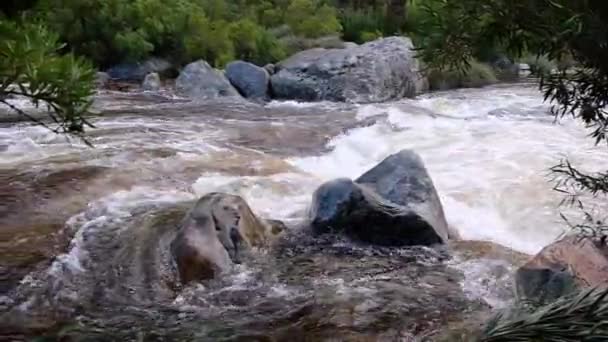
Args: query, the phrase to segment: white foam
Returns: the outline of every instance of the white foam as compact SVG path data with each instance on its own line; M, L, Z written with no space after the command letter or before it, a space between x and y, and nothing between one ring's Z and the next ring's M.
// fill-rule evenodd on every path
M535 253L562 233L565 228L559 217L560 194L553 192L546 176L548 169L556 163L563 154L584 166L600 166L608 156L605 150L594 146L583 128L572 122L556 125L542 119L546 108L542 106L542 97L533 90L518 89L512 94L510 89L497 89L485 93L475 91L471 94L464 92L454 98L432 97L390 105L362 106L359 113L360 118L386 113L387 120L381 120L372 126L355 129L332 140L329 144L333 151L320 156L288 159L294 166L323 180L339 177L356 178L389 155L405 148L413 149L421 155L441 197L448 221L467 239L489 240L528 253ZM413 104L444 114L436 117L421 114L416 108L412 115L407 108ZM529 114L542 118L538 120L524 120L517 114L527 112L534 105L537 112ZM490 114L500 105L506 108L507 116L497 117ZM472 120L463 120L471 117L477 117Z

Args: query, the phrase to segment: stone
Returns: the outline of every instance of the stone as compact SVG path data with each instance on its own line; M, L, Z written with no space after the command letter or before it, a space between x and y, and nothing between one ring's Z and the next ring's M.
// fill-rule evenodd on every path
M600 242L587 239L582 240L575 236L568 236L551 244L543 249L516 272L516 290L518 297L546 302L553 300L569 293L577 288L603 286L608 282L608 247Z
M337 179L323 184L314 192L310 213L310 224L315 234L338 233L368 243L387 246L424 245L428 246L447 242L449 235L442 207L432 182L419 156L410 150L404 150L389 157L355 181L345 178Z
M110 80L110 76L108 73L104 72L97 72L95 78L94 85L95 83L96 88L102 89L106 87L108 84Z
M235 61L228 64L225 70L226 76L230 82L239 92L244 98L259 100L267 100L269 96L268 95L270 76L266 70L251 63L240 61Z
M213 68L206 61L200 60L189 64L182 70L176 81L176 90L179 95L195 99L209 99L221 97L228 97L239 96L238 92L230 83L222 72Z
M142 89L145 91L156 91L160 90L161 86L161 82L160 77L158 73L153 72L147 75L146 76L142 84Z
M176 263L181 282L185 284L192 281L211 279L216 277L236 263L240 263L249 256L248 251L253 247L267 247L273 238L282 232L277 221L270 223L260 219L254 214L246 202L239 196L220 193L209 193L200 198L186 216L170 246L171 252Z
M519 63L518 65L518 69L519 77L523 78L527 77L531 75L531 66L525 63Z
M172 77L175 69L173 65L166 60L159 58L151 58L141 63L125 63L114 66L110 68L106 71L113 80L120 81L142 82L147 75L154 72L167 77Z
M420 156L412 150L402 150L386 158L375 167L358 178L356 182L374 189L379 195L398 205L411 208L426 219L444 242L450 235L442 205L432 180Z
M271 75L275 74L276 70L276 66L274 64L270 63L268 64L266 64L263 68L267 71L269 75Z
M271 78L271 86L275 98L309 101L330 101L367 103L380 102L414 96L423 90L424 78L420 73L420 65L415 57L414 46L408 37L387 37L358 46L352 46L341 49L329 49L317 48L303 51L279 63L276 67L276 72Z

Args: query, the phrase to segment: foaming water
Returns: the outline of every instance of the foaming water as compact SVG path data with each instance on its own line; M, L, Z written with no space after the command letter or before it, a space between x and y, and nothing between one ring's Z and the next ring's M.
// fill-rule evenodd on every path
M385 114L385 119L370 127L356 129L335 138L329 144L333 150L321 156L294 158L289 161L301 169L325 180L343 176L357 177L387 156L405 148L413 149L421 155L436 185L445 209L448 221L465 239L493 241L526 253L535 253L565 231L559 216L560 195L552 191L547 170L557 163L561 157L567 157L585 167L594 167L606 159L606 152L595 146L582 127L572 122L555 124L540 96L533 89L505 88L462 91L429 95L413 101L359 108L359 117ZM440 114L434 117L418 114L425 110Z

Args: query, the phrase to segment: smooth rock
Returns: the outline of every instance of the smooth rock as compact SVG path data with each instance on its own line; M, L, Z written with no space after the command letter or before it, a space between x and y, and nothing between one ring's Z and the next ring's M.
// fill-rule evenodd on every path
M447 242L449 235L442 207L432 182L418 155L408 150L404 150L387 158L374 168L366 173L354 182L345 178L333 180L324 184L315 191L310 212L310 220L311 226L316 234L335 233L344 234L358 240L374 244L391 246L414 245L433 245Z
M226 76L230 82L245 98L259 100L267 100L269 87L270 77L269 73L265 69L244 61L236 61L228 64L225 71Z
M419 71L419 64L415 57L414 47L410 39L405 37L387 37L358 46L341 49L325 49L319 48L303 51L277 64L277 71L271 78L273 93L276 98L310 101L319 101L324 100L366 103L386 101L406 97L412 97L423 90L423 78Z
M266 64L263 68L267 71L269 75L273 75L276 71L276 66L274 64L270 63L268 64Z
M204 99L222 97L240 96L238 92L230 83L222 72L213 68L206 61L200 60L189 64L182 70L176 81L176 90L179 95L185 96L194 99Z
M154 72L147 75L146 76L142 84L142 89L145 91L156 91L160 90L161 86L161 82L159 74Z
M108 73L104 72L97 72L95 78L94 85L95 83L96 88L102 89L106 87L108 84L110 80L110 76Z
M227 269L234 263L239 263L249 256L249 248L267 246L274 237L282 232L275 228L279 224L275 222L271 224L257 218L248 205L241 197L222 193L209 193L201 198L189 212L183 222L175 238L171 243L171 251L178 268L180 279L182 283L213 278Z
M543 301L550 301L569 293L577 288L586 287L604 286L608 281L608 247L598 242L587 239L581 240L575 236L568 236L547 246L516 272L516 291L519 297Z

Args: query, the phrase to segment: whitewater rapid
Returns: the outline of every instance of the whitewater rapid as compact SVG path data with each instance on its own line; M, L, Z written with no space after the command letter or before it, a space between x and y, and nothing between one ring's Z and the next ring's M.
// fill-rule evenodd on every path
M91 140L97 147L93 150L78 141L69 141L42 128L23 125L0 127L1 166L6 168L36 166L68 163L127 168L140 171L151 180L131 189L119 189L136 194L124 197L133 202L139 190L145 198L150 191L182 191L176 198L195 197L210 191L225 191L242 195L261 216L287 220L300 219L304 216L313 191L323 182L338 177L357 177L387 156L405 148L413 149L421 155L435 183L444 206L448 222L464 239L492 241L525 253L534 253L563 233L565 225L559 217L561 196L553 190L547 170L565 156L588 170L600 165L607 155L605 149L595 146L581 125L568 118L556 123L535 87L527 85L458 90L424 95L416 99L383 104L355 105L319 103L273 102L265 107L276 112L298 113L303 116L313 112L323 112L329 126L332 112L353 113L351 120L362 122L373 118L372 124L344 128L340 134L332 134L322 151L307 151L291 157L288 152L276 154L246 143L233 143L234 137L256 141L254 135L290 135L286 122L268 116L269 126L250 134L246 132L255 125L256 107L225 106L224 111L244 112L246 116L196 120L192 117L172 119L171 115L117 115L97 120ZM182 181L176 174L183 165L199 166L197 177ZM200 162L206 158L209 166L232 159L236 171L223 172L225 168L205 169ZM168 157L156 159L151 151L171 149ZM137 106L143 112L159 104ZM253 171L243 174L238 173L245 166ZM137 152L118 152L124 149Z

